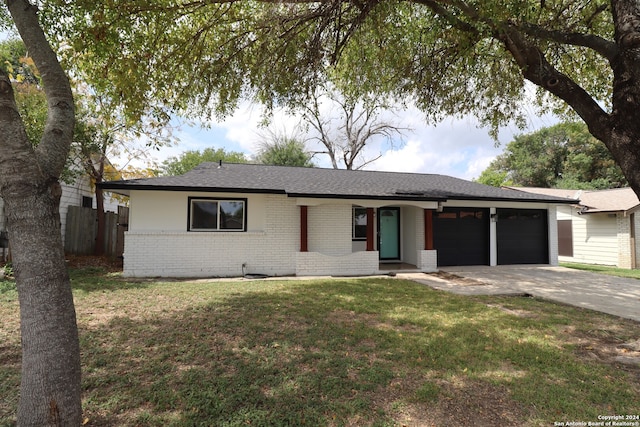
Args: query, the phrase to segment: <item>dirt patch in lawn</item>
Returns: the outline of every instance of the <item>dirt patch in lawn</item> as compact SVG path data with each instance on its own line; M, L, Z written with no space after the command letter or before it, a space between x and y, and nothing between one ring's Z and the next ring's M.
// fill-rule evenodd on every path
M421 386L410 381L396 382L386 389L384 394L379 394L377 404L393 415L397 425L404 426L436 427L445 426L484 426L521 425L526 416L526 412L520 404L511 399L509 391L504 387L498 386L483 382L466 379L453 379L449 381L439 379L432 382L431 388L439 395L430 402L419 401L398 403L397 397L400 401L409 389L416 389Z
M65 257L68 267L76 269L92 268L101 268L108 272L115 272L122 271L123 265L122 258L115 257L84 255L66 255Z
M579 331L571 325L564 328L562 332L567 335L567 342L575 346L577 355L582 358L588 360L592 360L617 366L618 368L634 374L640 384L640 339L634 339L630 338L625 334L621 337L623 330L605 329L583 330ZM634 322L628 322L630 327Z
M463 277L455 274L443 271L438 271L431 273L426 273L430 276L434 277L453 283L457 285L466 286L484 286L488 284L471 278Z

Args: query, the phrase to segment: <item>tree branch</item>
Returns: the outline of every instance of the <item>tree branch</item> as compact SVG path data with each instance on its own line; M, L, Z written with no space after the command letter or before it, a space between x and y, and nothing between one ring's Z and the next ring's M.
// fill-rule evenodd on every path
M567 103L588 125L591 133L599 139L604 141L608 140L608 126L602 125L609 121L609 116L595 100L579 85L566 75L557 70L546 58L541 50L526 39L516 26L507 27L502 33L497 36L504 44L506 48L513 56L526 79L553 94Z
M549 30L533 24L527 23L517 25L523 33L541 40L553 41L559 43L584 47L594 50L604 57L611 63L618 53L618 49L615 43L595 35L578 33L568 33L563 31L553 30Z
M11 16L41 75L48 104L47 120L41 141L35 151L37 160L44 174L50 179L57 179L63 170L72 140L75 118L73 97L69 81L56 56L45 36L37 18L37 8L24 0L6 0Z

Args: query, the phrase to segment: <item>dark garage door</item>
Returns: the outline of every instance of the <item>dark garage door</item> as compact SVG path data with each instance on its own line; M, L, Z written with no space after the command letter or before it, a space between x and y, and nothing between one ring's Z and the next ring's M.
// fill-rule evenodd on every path
M497 263L501 265L516 264L545 264L549 263L548 250L548 216L546 210L523 209L497 209Z
M477 265L487 265L489 260L489 210L481 208L444 208L443 212L434 213L433 224L434 247L437 251L437 258L438 266Z

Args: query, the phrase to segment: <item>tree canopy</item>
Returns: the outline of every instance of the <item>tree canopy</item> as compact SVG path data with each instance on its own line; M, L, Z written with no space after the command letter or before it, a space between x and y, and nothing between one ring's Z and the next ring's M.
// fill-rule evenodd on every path
M270 165L308 167L315 167L312 159L312 155L306 149L304 140L295 136L288 136L285 134L270 133L262 143L259 149L255 160L261 164Z
M160 169L160 175L169 176L181 175L193 169L203 162L217 162L221 161L231 163L247 163L248 161L244 153L231 151L227 152L224 148L215 149L211 147L202 150L189 150L184 152L178 156L171 157L164 161Z
M479 182L491 185L512 185L551 188L600 189L620 187L627 184L623 174L602 142L599 141L589 134L585 124L578 122L567 122L548 127L529 134L519 135L505 147L505 151L494 160L478 179Z
M235 109L240 99L250 98L272 106L302 106L318 84L329 80L343 93L360 98L371 94L415 103L429 120L472 114L495 131L501 125L513 120L522 125L525 117L523 106L535 105L561 113L571 112L587 123L590 133L605 143L636 191L640 192L640 125L638 103L640 96L640 25L640 6L633 0L588 1L582 0L534 1L530 0L446 1L432 0L322 1L289 0L282 2L243 0L231 2L221 0L125 2L112 0L107 2L53 0L41 3L47 29L64 45L64 61L77 69L90 70L94 87L122 101L130 114L158 100L178 111L193 115L215 113L223 115ZM526 80L538 87L535 94L525 85Z

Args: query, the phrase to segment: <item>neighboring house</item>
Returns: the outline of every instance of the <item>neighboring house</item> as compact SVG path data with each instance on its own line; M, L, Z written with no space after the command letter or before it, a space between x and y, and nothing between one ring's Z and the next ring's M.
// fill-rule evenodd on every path
M640 243L636 237L640 229L640 219L636 213L640 207L640 201L631 188L624 188L605 190L574 190L516 187L509 188L536 194L579 199L579 204L559 205L557 209L559 260L565 262L573 262L616 266L622 268L640 268Z
M60 203L60 209L61 231L64 240L66 228L67 213L70 206L81 206L95 209L96 205L95 194L91 187L89 176L83 175L78 178L74 183L68 184L61 182L62 193ZM4 202L0 198L0 232L6 231L6 220L4 208ZM118 205L117 201L112 201L110 197L105 197L105 211L118 212Z
M130 196L129 231L125 234L124 272L126 276L198 277L239 276L243 274L290 275L350 275L382 273L402 268L431 272L444 265L488 265L530 263L557 264L556 204L576 203L568 199L492 187L442 175L360 171L239 164L205 163L181 176L105 182L102 189Z

